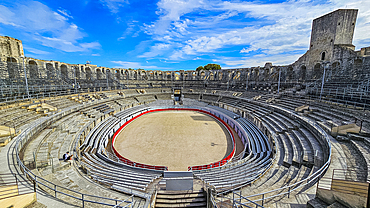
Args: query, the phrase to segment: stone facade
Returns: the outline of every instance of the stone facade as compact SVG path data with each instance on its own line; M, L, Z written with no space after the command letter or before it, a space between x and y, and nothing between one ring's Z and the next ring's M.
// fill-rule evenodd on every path
M354 9L340 9L313 20L311 39L309 50L294 63L286 66L275 66L271 63L267 63L262 67L256 67L233 69L225 69L210 71L196 71L192 70L186 71L182 70L174 71L144 70L140 69L136 70L117 68L110 68L87 64L71 64L55 61L40 60L28 57L23 58L23 47L21 41L13 38L0 36L0 49L2 66L0 70L2 79L9 79L13 81L24 79L24 69L25 67L28 79L45 79L45 84L50 83L50 80L64 80L64 82L70 84L75 82L74 78L80 82L85 83L99 82L103 83L114 82L117 84L126 80L161 81L197 81L226 83L243 87L248 83L276 83L279 78L279 73L281 82L308 82L319 79L322 76L324 64L329 68L331 75L339 72L350 74L353 78L359 77L362 72L370 69L370 47L364 48L359 51L354 51L355 46L352 45L353 36L358 10Z
M369 47L356 52L355 47L352 43L358 10L356 9L340 9L313 20L310 45L310 49L294 63L292 65L293 69L299 80L308 80L317 79L322 76L325 66L329 71L333 75L340 73L352 74L355 79L357 71L362 71L369 66L363 64L368 61L370 53Z
M0 36L0 54L1 58L6 57L17 57L24 56L22 41L16 39L11 37L5 36Z

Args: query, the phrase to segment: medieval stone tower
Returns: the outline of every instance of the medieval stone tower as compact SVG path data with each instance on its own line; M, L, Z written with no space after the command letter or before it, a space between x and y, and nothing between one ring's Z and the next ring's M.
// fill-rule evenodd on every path
M345 63L336 60L343 60L343 54L350 56L351 52L354 52L355 47L352 43L356 21L358 10L356 9L340 9L313 20L310 45L309 50L293 64L296 72L297 71L303 79L308 78L317 78L322 71L324 63L330 63L332 67L336 67Z

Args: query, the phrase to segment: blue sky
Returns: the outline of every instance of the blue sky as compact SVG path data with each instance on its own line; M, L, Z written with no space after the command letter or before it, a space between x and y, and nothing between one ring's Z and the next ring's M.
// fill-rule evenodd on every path
M263 66L267 61L277 65L291 64L308 49L312 20L334 10L342 8L355 8L359 10L354 39L356 50L370 45L370 0L265 0L253 1L231 0L161 0L157 1L147 0L52 0L48 1L16 0L1 0L0 5L0 35L13 37L22 40L26 56L46 60L54 60L74 64L83 64L87 61L99 66L123 68L137 68L161 70L191 70L201 65L212 63L220 64L222 68L235 68L257 66Z

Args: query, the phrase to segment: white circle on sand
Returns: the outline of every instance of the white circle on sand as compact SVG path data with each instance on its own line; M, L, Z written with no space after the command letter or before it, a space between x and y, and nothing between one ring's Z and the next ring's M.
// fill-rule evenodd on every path
M124 157L132 161L150 165L160 165L167 166L170 171L187 171L188 166L208 164L221 160L230 152L231 138L224 126L213 117L193 111L161 111L147 114L135 119L118 134L115 140L115 149Z

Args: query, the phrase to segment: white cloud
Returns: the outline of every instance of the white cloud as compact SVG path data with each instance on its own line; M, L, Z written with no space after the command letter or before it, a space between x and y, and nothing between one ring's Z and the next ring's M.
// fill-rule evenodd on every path
M154 66L146 65L142 65L142 63L138 62L121 61L110 61L113 63L119 65L112 67L115 68L129 68L140 69L138 68L145 69L167 69L169 68L163 67Z
M100 44L97 42L82 42L83 38L87 36L78 26L67 21L72 18L67 11L60 9L56 12L51 9L47 6L37 1L28 1L24 4L17 4L13 7L0 6L0 24L10 25L18 28L45 46L61 50L67 52L77 52L86 51L93 49L100 48Z
M101 4L102 4L108 8L112 13L118 13L120 8L120 7L124 7L127 4L129 4L129 1L127 0L99 0Z
M254 64L266 61L267 57L277 61L274 57L282 57L286 61L278 62L288 64L287 60L292 62L296 60L284 58L286 53L290 54L299 52L303 54L309 45L312 20L325 14L340 8L359 8L359 12L354 39L354 43L362 47L366 46L370 41L368 34L370 30L370 1L366 0L330 0L324 1L298 0L290 0L280 3L265 3L249 1L193 0L161 0L158 4L157 13L159 17L157 21L144 25L144 29L157 43L151 47L150 52L145 53L142 57L160 57L164 54L168 54L167 59L174 60L186 60L207 54L211 56L213 52L224 53L221 51L237 46L242 48L238 50L244 57L240 63L245 67L245 63ZM158 50L159 44L170 45L172 46ZM257 62L250 61L244 62L251 55ZM263 53L265 57L252 56L256 53ZM244 17L253 22L243 21ZM290 55L289 57L296 57L300 55Z
M68 18L73 19L73 16L70 15L70 12L64 9L61 8L57 10L59 13Z
M24 49L31 53L39 55L43 55L50 54L50 52L45 51L33 48L28 47L24 47Z
M288 55L284 54L274 55L273 56L269 55L260 54L250 57L245 57L241 58L239 57L234 57L222 58L214 60L214 62L219 62L223 63L223 68L227 69L228 68L238 68L236 67L247 68L253 66L253 67L260 66L264 66L266 62L271 62L275 65L285 65L291 63L292 63L298 59L301 55L302 54L294 54Z

